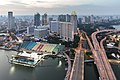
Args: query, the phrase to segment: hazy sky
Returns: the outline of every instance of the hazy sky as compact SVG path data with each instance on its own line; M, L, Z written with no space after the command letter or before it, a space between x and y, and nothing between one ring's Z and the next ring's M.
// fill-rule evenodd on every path
M83 15L88 15L92 14L99 15L119 15L120 13L120 0L0 0L0 15L2 14L7 15L8 10L9 11L13 11L15 15L32 15L37 12L41 13L42 14L47 12L49 14L54 14L71 13L72 11L76 11L78 13L76 14Z

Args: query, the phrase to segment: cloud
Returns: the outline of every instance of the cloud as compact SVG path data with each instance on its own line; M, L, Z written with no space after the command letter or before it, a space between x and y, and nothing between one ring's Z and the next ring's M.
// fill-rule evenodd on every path
M4 4L5 5L0 5L0 12L5 14L9 11L12 11L16 13L14 14L33 14L37 12L40 12L38 13L42 14L46 12L50 14L54 14L71 13L72 11L76 11L77 13L81 15L86 14L120 14L120 5L116 5L120 3L113 2L115 3L113 5L111 1L110 2L106 2L109 0L105 0L105 1L104 6L102 3L104 2L99 0L94 1L96 0L18 0L20 1L16 0L2 0ZM110 5L105 5L106 4L108 4L111 3ZM96 2L98 1L99 3ZM114 0L116 1L118 0ZM6 1L8 2L5 2Z
M38 3L48 3L48 1L35 1Z
M11 4L20 5L27 5L29 4L18 1L10 1Z
M49 8L55 7L59 5L63 6L67 6L71 5L76 6L74 5L88 4L93 2L95 0L2 0L0 3L1 4L3 5L10 4L25 5L29 6L27 5L30 5L32 8L32 6L41 7L46 7L44 8L48 7L47 8L51 7ZM59 6L59 7L60 7L61 6Z

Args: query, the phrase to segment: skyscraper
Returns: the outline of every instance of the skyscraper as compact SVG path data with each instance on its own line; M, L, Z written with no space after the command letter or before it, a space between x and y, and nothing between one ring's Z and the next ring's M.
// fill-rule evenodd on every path
M59 22L60 30L60 38L61 38L66 41L74 41L74 29L71 22Z
M52 20L53 22L53 18L50 17L48 20L49 25Z
M51 33L55 33L59 34L59 21L51 21L50 24L50 29Z
M92 14L90 17L90 23L94 23L94 16Z
M82 23L82 18L79 18L78 20L78 24L81 25Z
M75 11L74 10L71 14L71 21L70 21L72 24L74 29L74 33L78 32L77 31L77 15Z
M42 25L48 25L47 16L46 12L42 17Z
M66 21L69 22L70 22L71 18L71 15L67 14L66 17Z
M58 17L58 21L66 22L66 15L59 15Z
M34 26L40 26L40 14L38 13L34 15Z
M13 17L13 12L8 12L8 30L15 29L16 29L15 24L15 17Z

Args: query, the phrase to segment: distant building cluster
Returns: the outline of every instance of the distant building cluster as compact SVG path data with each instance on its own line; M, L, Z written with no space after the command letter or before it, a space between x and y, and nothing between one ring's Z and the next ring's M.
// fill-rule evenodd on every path
M27 16L14 16L12 11L10 11L9 10L7 18L6 16L0 16L0 31L2 32L7 31L11 31L11 30L16 32L17 33L23 33L23 31L25 35L32 35L36 38L45 38L49 36L50 35L57 35L57 38L58 36L61 40L68 41L74 41L74 34L77 33L77 27L78 25L91 24L95 24L103 22L108 22L114 20L120 19L120 16L96 16L92 15L88 16L81 16L77 15L75 11L74 11L70 14L63 15L65 14L57 15L49 15L46 13L42 15L39 13L33 14L35 15Z
M89 16L82 16L78 18L78 24L91 24L104 22L108 22L113 20L120 19L120 16L97 16L91 15Z
M59 15L58 20L56 21L51 21L50 24L50 32L52 33L56 33L57 34L61 36L59 37L63 40L68 41L73 41L74 39L74 33L78 32L77 31L77 16L75 12L70 15L69 14L65 15Z
M33 33L34 31L34 37L37 38L43 38L47 37L49 33L59 35L60 38L65 41L73 41L74 39L74 33L78 32L77 31L77 16L75 12L71 12L73 13L70 15L69 14L65 15L59 15L57 20L53 20L53 18L49 18L49 20L46 13L43 15L42 16L42 21L40 18L40 14L38 13L34 15L34 25L33 27L29 27L27 28L27 32L28 34L32 34L33 35L32 31Z

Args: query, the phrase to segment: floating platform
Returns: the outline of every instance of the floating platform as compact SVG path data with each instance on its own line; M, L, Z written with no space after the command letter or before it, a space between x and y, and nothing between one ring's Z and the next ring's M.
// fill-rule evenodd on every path
M24 51L22 52L21 52L16 55L12 55L12 57L10 61L12 64L16 64L25 66L30 67L36 67L38 64L38 62L39 64L42 59L43 61L43 57L46 55L43 54L41 55L37 53L27 53Z

